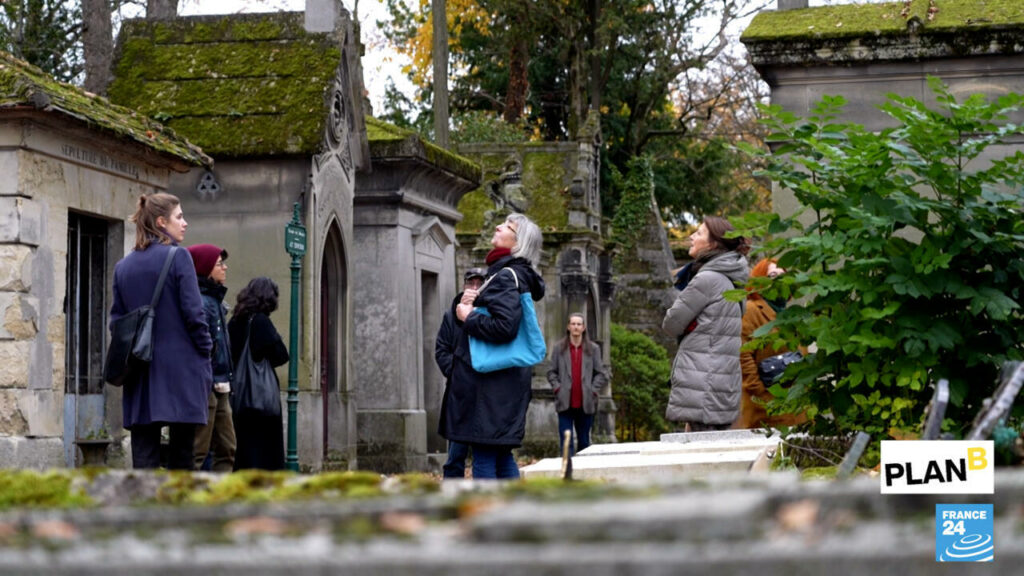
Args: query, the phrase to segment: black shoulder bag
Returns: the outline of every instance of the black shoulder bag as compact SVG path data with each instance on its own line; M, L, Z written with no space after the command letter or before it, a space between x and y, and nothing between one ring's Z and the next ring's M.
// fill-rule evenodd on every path
M238 364L232 377L230 402L233 414L249 412L270 416L281 416L280 388L274 369L266 357L258 362L254 360L250 346L252 324L254 316L249 316L246 339Z
M147 368L152 359L153 345L153 324L157 306L165 280L178 246L172 246L168 253L155 288L150 304L139 307L111 323L111 339L108 349L103 371L104 381L113 386L122 386L126 381L130 381Z

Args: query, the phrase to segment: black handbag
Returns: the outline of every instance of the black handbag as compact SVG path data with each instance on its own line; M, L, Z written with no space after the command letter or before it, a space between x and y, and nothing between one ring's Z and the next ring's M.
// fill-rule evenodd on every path
M250 336L253 317L250 315L245 343L241 355L239 363L232 377L230 402L233 413L256 412L264 415L275 416L281 416L280 388L275 372L268 359L264 359L258 362L254 361L250 347Z
M111 339L104 364L103 375L105 381L111 386L122 386L126 381L130 381L147 368L152 359L153 347L153 323L159 298L177 246L172 246L161 270L150 304L139 307L112 322L110 327Z
M791 351L764 359L758 365L758 372L762 381L766 386L770 386L776 382L784 372L788 365L801 360L803 357L801 353Z

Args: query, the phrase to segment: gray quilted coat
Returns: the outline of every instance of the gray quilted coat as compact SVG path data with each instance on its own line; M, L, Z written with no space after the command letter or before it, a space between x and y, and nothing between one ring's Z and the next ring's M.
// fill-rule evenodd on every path
M725 291L741 287L746 283L749 273L747 258L731 251L714 257L706 263L677 296L663 321L663 331L677 337L686 334L680 343L672 365L671 388L666 415L667 420L678 422L695 422L720 425L733 422L738 415L742 382L740 359L742 312L740 303L725 300L722 295ZM696 320L696 327L686 335L687 328Z

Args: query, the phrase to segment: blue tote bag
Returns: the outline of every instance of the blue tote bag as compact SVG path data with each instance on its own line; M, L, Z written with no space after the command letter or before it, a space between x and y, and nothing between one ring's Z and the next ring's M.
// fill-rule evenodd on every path
M544 359L547 351L545 341L539 325L533 301L529 292L520 293L522 314L517 334L512 341L501 343L494 343L469 336L471 362L474 370L484 373L515 367L526 367L535 365ZM489 311L484 307L477 307L474 312L490 316ZM519 288L518 276L512 268L502 268L511 272Z

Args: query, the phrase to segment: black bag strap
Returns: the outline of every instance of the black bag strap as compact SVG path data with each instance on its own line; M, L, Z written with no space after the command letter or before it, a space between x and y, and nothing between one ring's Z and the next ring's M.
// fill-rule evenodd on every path
M177 246L171 246L163 266L154 291L150 306L151 309L155 310L162 292L163 286L174 256L175 252L178 248Z

